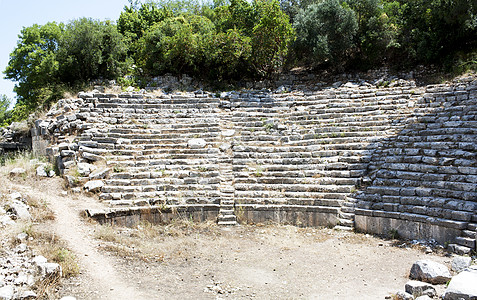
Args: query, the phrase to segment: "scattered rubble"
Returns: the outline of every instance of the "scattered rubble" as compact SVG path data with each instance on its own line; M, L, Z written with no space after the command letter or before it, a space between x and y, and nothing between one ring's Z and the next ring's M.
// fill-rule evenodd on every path
M35 287L36 283L50 276L56 276L61 277L61 265L49 262L42 256L36 256L27 243L34 238L29 237L27 233L21 232L14 237L4 236L0 241L2 254L0 257L0 299L10 300L19 299L36 299L37 295L35 291ZM16 222L29 220L31 217L29 212L30 208L25 202L25 200L19 192L13 192L5 196L6 201L0 204L0 227L4 228L14 226Z

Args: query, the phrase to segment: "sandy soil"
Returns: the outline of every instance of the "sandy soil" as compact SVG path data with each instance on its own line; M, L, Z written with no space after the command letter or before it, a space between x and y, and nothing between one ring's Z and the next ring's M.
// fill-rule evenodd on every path
M404 289L412 263L419 259L429 259L449 265L451 258L435 254L425 254L422 250L395 246L396 241L388 241L366 235L336 231L328 229L299 228L292 226L270 225L244 225L233 227L219 227L214 224L188 225L183 224L147 228L151 238L145 238L140 229L108 228L115 237L112 241L98 238L98 233L105 228L80 216L84 208L101 207L99 201L84 195L64 195L61 179L36 180L33 186L18 182L6 182L7 188L46 200L57 218L46 227L58 235L76 255L81 269L80 276L63 280L57 297L74 296L78 299L310 299L383 299L391 294Z

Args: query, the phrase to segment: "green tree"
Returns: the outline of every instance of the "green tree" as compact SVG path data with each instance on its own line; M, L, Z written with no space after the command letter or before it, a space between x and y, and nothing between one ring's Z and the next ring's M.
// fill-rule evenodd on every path
M126 6L121 13L117 23L118 31L123 35L130 46L136 42L154 25L174 15L172 10L167 7L161 7L157 4L152 2L139 5L137 2L134 3L130 0L130 6ZM131 49L129 50L133 51L136 49Z
M269 75L278 71L283 65L284 59L287 54L289 45L295 40L295 33L289 21L289 17L281 10L277 0L258 0L253 3L258 16L258 22L253 27L251 36L252 40L252 64L260 76Z
M30 111L41 105L48 104L55 99L55 94L59 91L58 86L60 83L58 78L59 62L57 58L57 53L59 45L59 41L63 33L64 29L62 24L57 24L53 22L41 26L36 24L32 26L23 28L19 36L19 40L15 48L10 55L10 60L4 72L6 78L17 82L14 89L18 97L16 106L23 106L22 110Z
M385 10L385 6L382 0L347 0L346 3L355 13L357 18L358 28L356 35L356 42L359 52L357 58L364 67L376 66L376 64L380 64L389 53L400 46L396 39L399 33L397 25L393 23L393 19L389 17Z
M206 70L208 70L208 75L210 79L218 80L229 79L239 79L251 73L249 63L252 52L251 38L242 34L238 29L230 29L225 32L221 32L209 36L210 41L206 43L207 47L206 54Z
M344 7L336 0L325 0L319 3L310 5L305 9L300 10L295 20L294 27L297 33L297 41L295 45L295 49L299 59L309 64L314 65L328 62L335 66L339 66L345 62L349 57L355 45L353 41L358 29L358 23L354 12L349 7Z
M59 48L57 58L59 62L59 76L62 82L70 84L85 83L93 79L114 79L124 74L127 67L127 48L121 35L114 24L86 18L77 19L72 21L66 25L64 32L59 42Z
M402 11L402 33L400 37L400 42L403 46L403 49L407 55L406 59L411 62L430 63L443 63L445 59L452 58L456 53L461 52L475 51L477 44L477 3L473 0L399 0Z
M200 67L204 66L205 58L205 42L208 40L207 35L212 34L214 26L212 22L207 18L195 15L182 15L182 16L166 19L153 26L145 35L141 41L141 50L136 59L141 69L148 75L154 76L169 72L176 74L185 73L198 76Z
M5 95L0 95L0 127L3 127L8 125L8 121L11 117L11 110L9 110L9 107L11 103L10 99Z

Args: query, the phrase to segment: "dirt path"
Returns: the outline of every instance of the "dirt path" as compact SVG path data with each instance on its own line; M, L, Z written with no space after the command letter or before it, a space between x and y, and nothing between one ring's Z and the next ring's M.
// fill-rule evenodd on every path
M239 226L231 228L218 227L214 224L181 226L177 225L153 227L144 233L139 229L112 229L118 237L118 243L95 239L95 234L101 227L80 217L80 212L87 208L100 208L100 203L93 198L82 195L63 196L60 179L37 181L34 187L11 183L11 188L22 193L46 200L56 217L51 229L68 244L69 249L78 257L82 273L75 278L62 280L63 285L57 294L61 297L71 295L83 299L381 299L404 288L412 263L420 259L429 259L449 265L451 258L433 254L427 254L417 249L395 247L391 242L365 235L334 231L330 229L297 228L292 226ZM442 291L444 287L438 285L437 290ZM110 249L121 249L117 253ZM151 259L155 257L163 257L159 260Z
M129 284L117 271L118 267L116 259L103 252L98 251L98 241L92 238L93 226L80 217L80 213L86 208L100 207L100 204L93 199L88 197L80 197L79 199L73 200L71 196L61 195L61 184L50 179L48 182L51 186L45 186L46 181L39 181L37 186L30 188L26 188L22 185L12 184L12 188L20 191L24 194L47 200L48 205L54 212L56 217L51 229L55 232L57 236L68 244L68 248L75 254L79 261L81 275L76 281L82 283L77 286L77 290L80 290L80 299L152 299L153 295L148 295L146 291L139 291L136 287Z

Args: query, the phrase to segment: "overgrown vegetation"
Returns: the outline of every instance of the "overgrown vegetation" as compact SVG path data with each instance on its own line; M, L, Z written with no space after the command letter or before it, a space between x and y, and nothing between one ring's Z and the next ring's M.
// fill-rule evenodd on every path
M17 46L11 53L9 64L4 72L6 77L16 82L17 102L13 111L8 111L7 99L3 97L0 102L0 123L24 119L31 112L40 108L46 108L66 91L78 89L96 79L114 79L123 84L142 84L152 77L168 73L179 75L186 74L205 80L222 82L270 77L288 68L303 67L307 69L324 68L334 71L375 68L383 65L405 69L417 64L433 64L449 70L461 72L477 68L477 6L473 0L255 0L219 0L200 2L194 0L172 1L165 0L141 2L131 0L115 23L82 18L65 24L54 22L22 28Z

